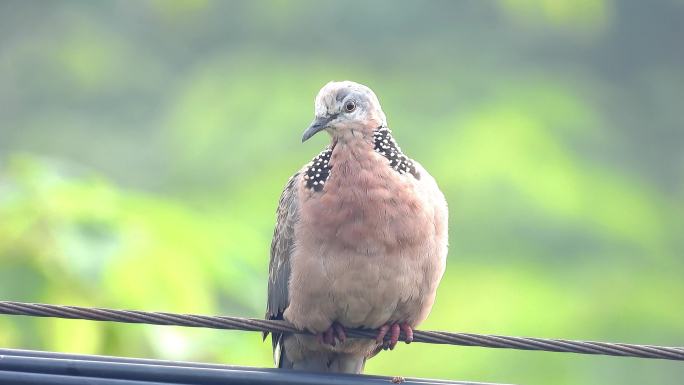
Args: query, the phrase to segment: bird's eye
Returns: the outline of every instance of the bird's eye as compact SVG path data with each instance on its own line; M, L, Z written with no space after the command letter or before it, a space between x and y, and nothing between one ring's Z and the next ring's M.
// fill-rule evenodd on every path
M351 112L355 110L356 106L355 102L350 100L345 103L344 108L346 112Z

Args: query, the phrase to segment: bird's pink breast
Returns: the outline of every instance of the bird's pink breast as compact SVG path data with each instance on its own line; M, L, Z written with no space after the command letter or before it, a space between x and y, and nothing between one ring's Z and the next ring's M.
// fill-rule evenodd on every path
M352 249L371 255L391 252L394 248L403 247L422 242L430 236L431 222L431 207L426 207L416 194L413 176L400 174L390 168L386 159L376 153L365 148L340 148L344 144L339 144L332 155L331 163L332 169L330 176L322 192L311 194L303 206L301 214L304 223L309 223L320 241L344 249Z

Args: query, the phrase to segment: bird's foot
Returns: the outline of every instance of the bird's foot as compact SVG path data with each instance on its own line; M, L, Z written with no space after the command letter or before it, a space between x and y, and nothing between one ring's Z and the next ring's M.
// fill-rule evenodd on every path
M346 338L347 338L346 334L345 329L340 323L334 322L328 329L322 332L317 333L316 336L317 341L321 344L325 344L333 346L336 346L337 342L341 343L345 342Z
M378 333L376 337L376 342L383 344L383 349L388 350L386 349L393 350L396 346L397 342L399 341L400 334L403 330L405 337L405 342L408 344L413 341L413 330L411 326L406 323L389 323L384 325L378 329ZM385 337L389 332L389 339L385 342Z

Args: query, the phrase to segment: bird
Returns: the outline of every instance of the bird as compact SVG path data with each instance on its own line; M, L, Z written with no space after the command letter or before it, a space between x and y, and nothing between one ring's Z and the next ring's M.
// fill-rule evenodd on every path
M330 144L289 179L279 199L270 254L267 309L266 318L286 321L311 334L271 333L274 363L279 368L318 372L361 373L367 360L383 350L394 349L403 330L406 344L413 340L413 329L427 317L434 303L437 287L445 271L448 246L448 210L445 198L434 179L419 163L404 154L392 134L377 96L368 86L350 81L331 81L321 88L315 99L315 119L303 133L302 143L323 130L330 135ZM378 329L376 339L347 338L346 328Z

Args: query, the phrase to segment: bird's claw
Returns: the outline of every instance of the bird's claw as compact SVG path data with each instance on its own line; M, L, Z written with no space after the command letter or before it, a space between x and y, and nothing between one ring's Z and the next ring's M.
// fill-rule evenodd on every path
M336 346L337 342L341 343L345 342L347 337L344 327L335 321L328 329L322 332L317 333L316 336L317 341L321 344L325 344L333 346Z
M383 349L388 350L386 349L393 350L396 346L398 341L401 333L403 331L405 336L404 341L408 344L413 341L413 331L411 326L406 323L392 323L384 325L378 329L378 333L376 337L376 343L382 343ZM389 338L386 342L384 337L386 337L389 332Z

